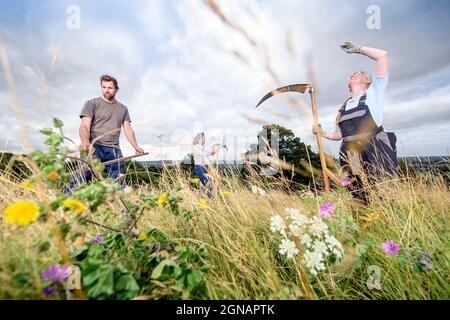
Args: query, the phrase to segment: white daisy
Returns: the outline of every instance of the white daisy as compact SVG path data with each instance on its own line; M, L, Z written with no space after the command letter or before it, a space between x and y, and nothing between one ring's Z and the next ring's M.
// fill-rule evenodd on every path
M283 220L281 216L277 215L271 217L271 227L270 227L273 232L278 232L282 234L282 235L286 235L286 227Z
M314 235L315 235L319 237L322 235L327 233L328 231L328 227L319 217L315 216L311 219L310 230L310 232Z
M293 224L295 224L301 227L303 227L307 226L309 222L309 218L306 216L300 213L299 209L287 208L285 210L288 214Z
M324 242L317 240L313 243L312 247L314 251L321 254L325 257L329 255L329 252L327 246Z
M310 236L308 235L310 234L303 234L301 238L300 239L301 243L307 248L310 248L312 244L312 240Z
M318 253L318 252L306 250L304 254L305 264L309 271L312 275L316 275L321 271L325 269L325 266L323 262L323 258L322 254Z
M283 239L279 247L279 253L287 256L288 259L293 259L294 257L298 252L299 251L293 241L287 239Z

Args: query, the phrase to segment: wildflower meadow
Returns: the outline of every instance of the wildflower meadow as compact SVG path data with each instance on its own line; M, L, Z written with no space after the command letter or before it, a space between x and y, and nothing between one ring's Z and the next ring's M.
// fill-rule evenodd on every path
M32 174L21 178L6 170L0 173L0 251L0 299L215 299L334 299L341 300L364 299L449 299L449 233L448 227L450 192L444 176L430 172L403 175L386 183L380 183L370 190L368 205L360 205L346 188L347 181L333 186L329 194L308 185L301 190L286 188L282 177L275 181L249 176L245 179L231 171L225 175L211 169L214 185L213 196L209 199L196 176L177 167L163 170L157 185L137 184L121 189L117 182L102 176L102 164L88 158L81 164L99 173L95 182L78 186L70 196L61 192L73 173L67 166L69 152L64 143L63 122L54 119L54 128L42 129L47 148L20 159Z

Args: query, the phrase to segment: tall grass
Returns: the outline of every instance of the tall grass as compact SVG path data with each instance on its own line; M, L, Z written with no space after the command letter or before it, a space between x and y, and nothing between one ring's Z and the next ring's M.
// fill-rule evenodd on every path
M335 205L337 215L350 211L360 227L356 235L349 231L346 235L345 260L315 278L309 277L317 299L449 299L449 235L448 224L450 200L449 189L442 177L426 173L413 177L406 177L380 185L370 193L369 206L355 205L347 192L339 188L335 192L322 196ZM267 191L271 199L255 195L248 186L259 181L245 182L235 175L222 176L213 172L215 189L213 200L209 200L205 208L199 210L199 200L205 197L203 191L192 186L189 175L184 170L165 170L161 174L159 186L140 186L128 197L138 202L138 194L152 192L159 194L180 187L179 194L182 198L181 209L195 212L190 221L159 208L147 211L138 224L139 230L160 229L172 237L186 243L201 243L205 245L210 257L206 262L210 269L204 280L207 290L204 299L304 299L304 291L296 265L279 254L277 236L270 231L270 217L286 207L298 208L311 215L317 214L318 198L303 198L300 193L275 187ZM14 228L1 221L0 226L0 277L1 281L0 298L38 298L39 271L55 261L59 255L55 247L44 255L37 254L34 244L47 230L40 224L34 224L24 228ZM386 255L380 246L387 239L392 239L403 248L417 247L433 256L433 269L422 273L415 273L410 265L400 266L393 257ZM19 199L42 200L54 195L49 190L43 189L36 191L25 190L2 173L0 177L0 210ZM119 221L120 212L123 208L119 202L112 202L102 205L112 211L108 216L95 216L97 221L113 225ZM377 266L380 271L381 289L368 289L367 281L371 275L368 271L368 266ZM27 290L19 285L21 273L31 273L35 283ZM374 244L365 254L359 257L355 249L355 244ZM88 231L92 237L104 231L99 226L89 225ZM74 244L69 244L69 250L73 249ZM224 196L223 191L231 192Z

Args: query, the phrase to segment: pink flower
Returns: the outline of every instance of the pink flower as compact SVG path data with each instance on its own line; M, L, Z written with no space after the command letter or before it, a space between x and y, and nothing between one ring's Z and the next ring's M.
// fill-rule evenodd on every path
M391 255L397 255L400 248L400 245L393 242L395 241L392 240L387 240L386 242L381 245L381 246L386 253L386 254Z
M350 179L348 178L344 178L340 180L341 186L346 187L350 185L351 183Z
M330 216L334 211L334 209L332 203L328 202L324 202L326 203L321 204L319 208L319 212L322 217L329 218Z
M433 265L427 261L423 259L419 261L421 262L420 263L424 265L429 269L431 270L433 267Z

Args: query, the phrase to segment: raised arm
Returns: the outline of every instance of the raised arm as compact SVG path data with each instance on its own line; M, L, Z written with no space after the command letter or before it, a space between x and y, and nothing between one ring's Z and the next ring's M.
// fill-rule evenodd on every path
M141 154L145 151L143 149L139 147L138 143L137 143L134 131L131 127L131 125L129 121L125 120L123 123L124 132L127 139L128 140L135 150L136 154Z
M345 52L350 53L357 53L362 54L376 61L376 65L375 72L378 77L386 77L389 71L388 68L388 52L383 50L369 47L361 46L355 44L351 42L346 42L340 46Z
M360 49L360 53L376 61L376 65L375 72L378 77L386 77L388 74L388 52L383 50L378 49L369 47L361 47Z

